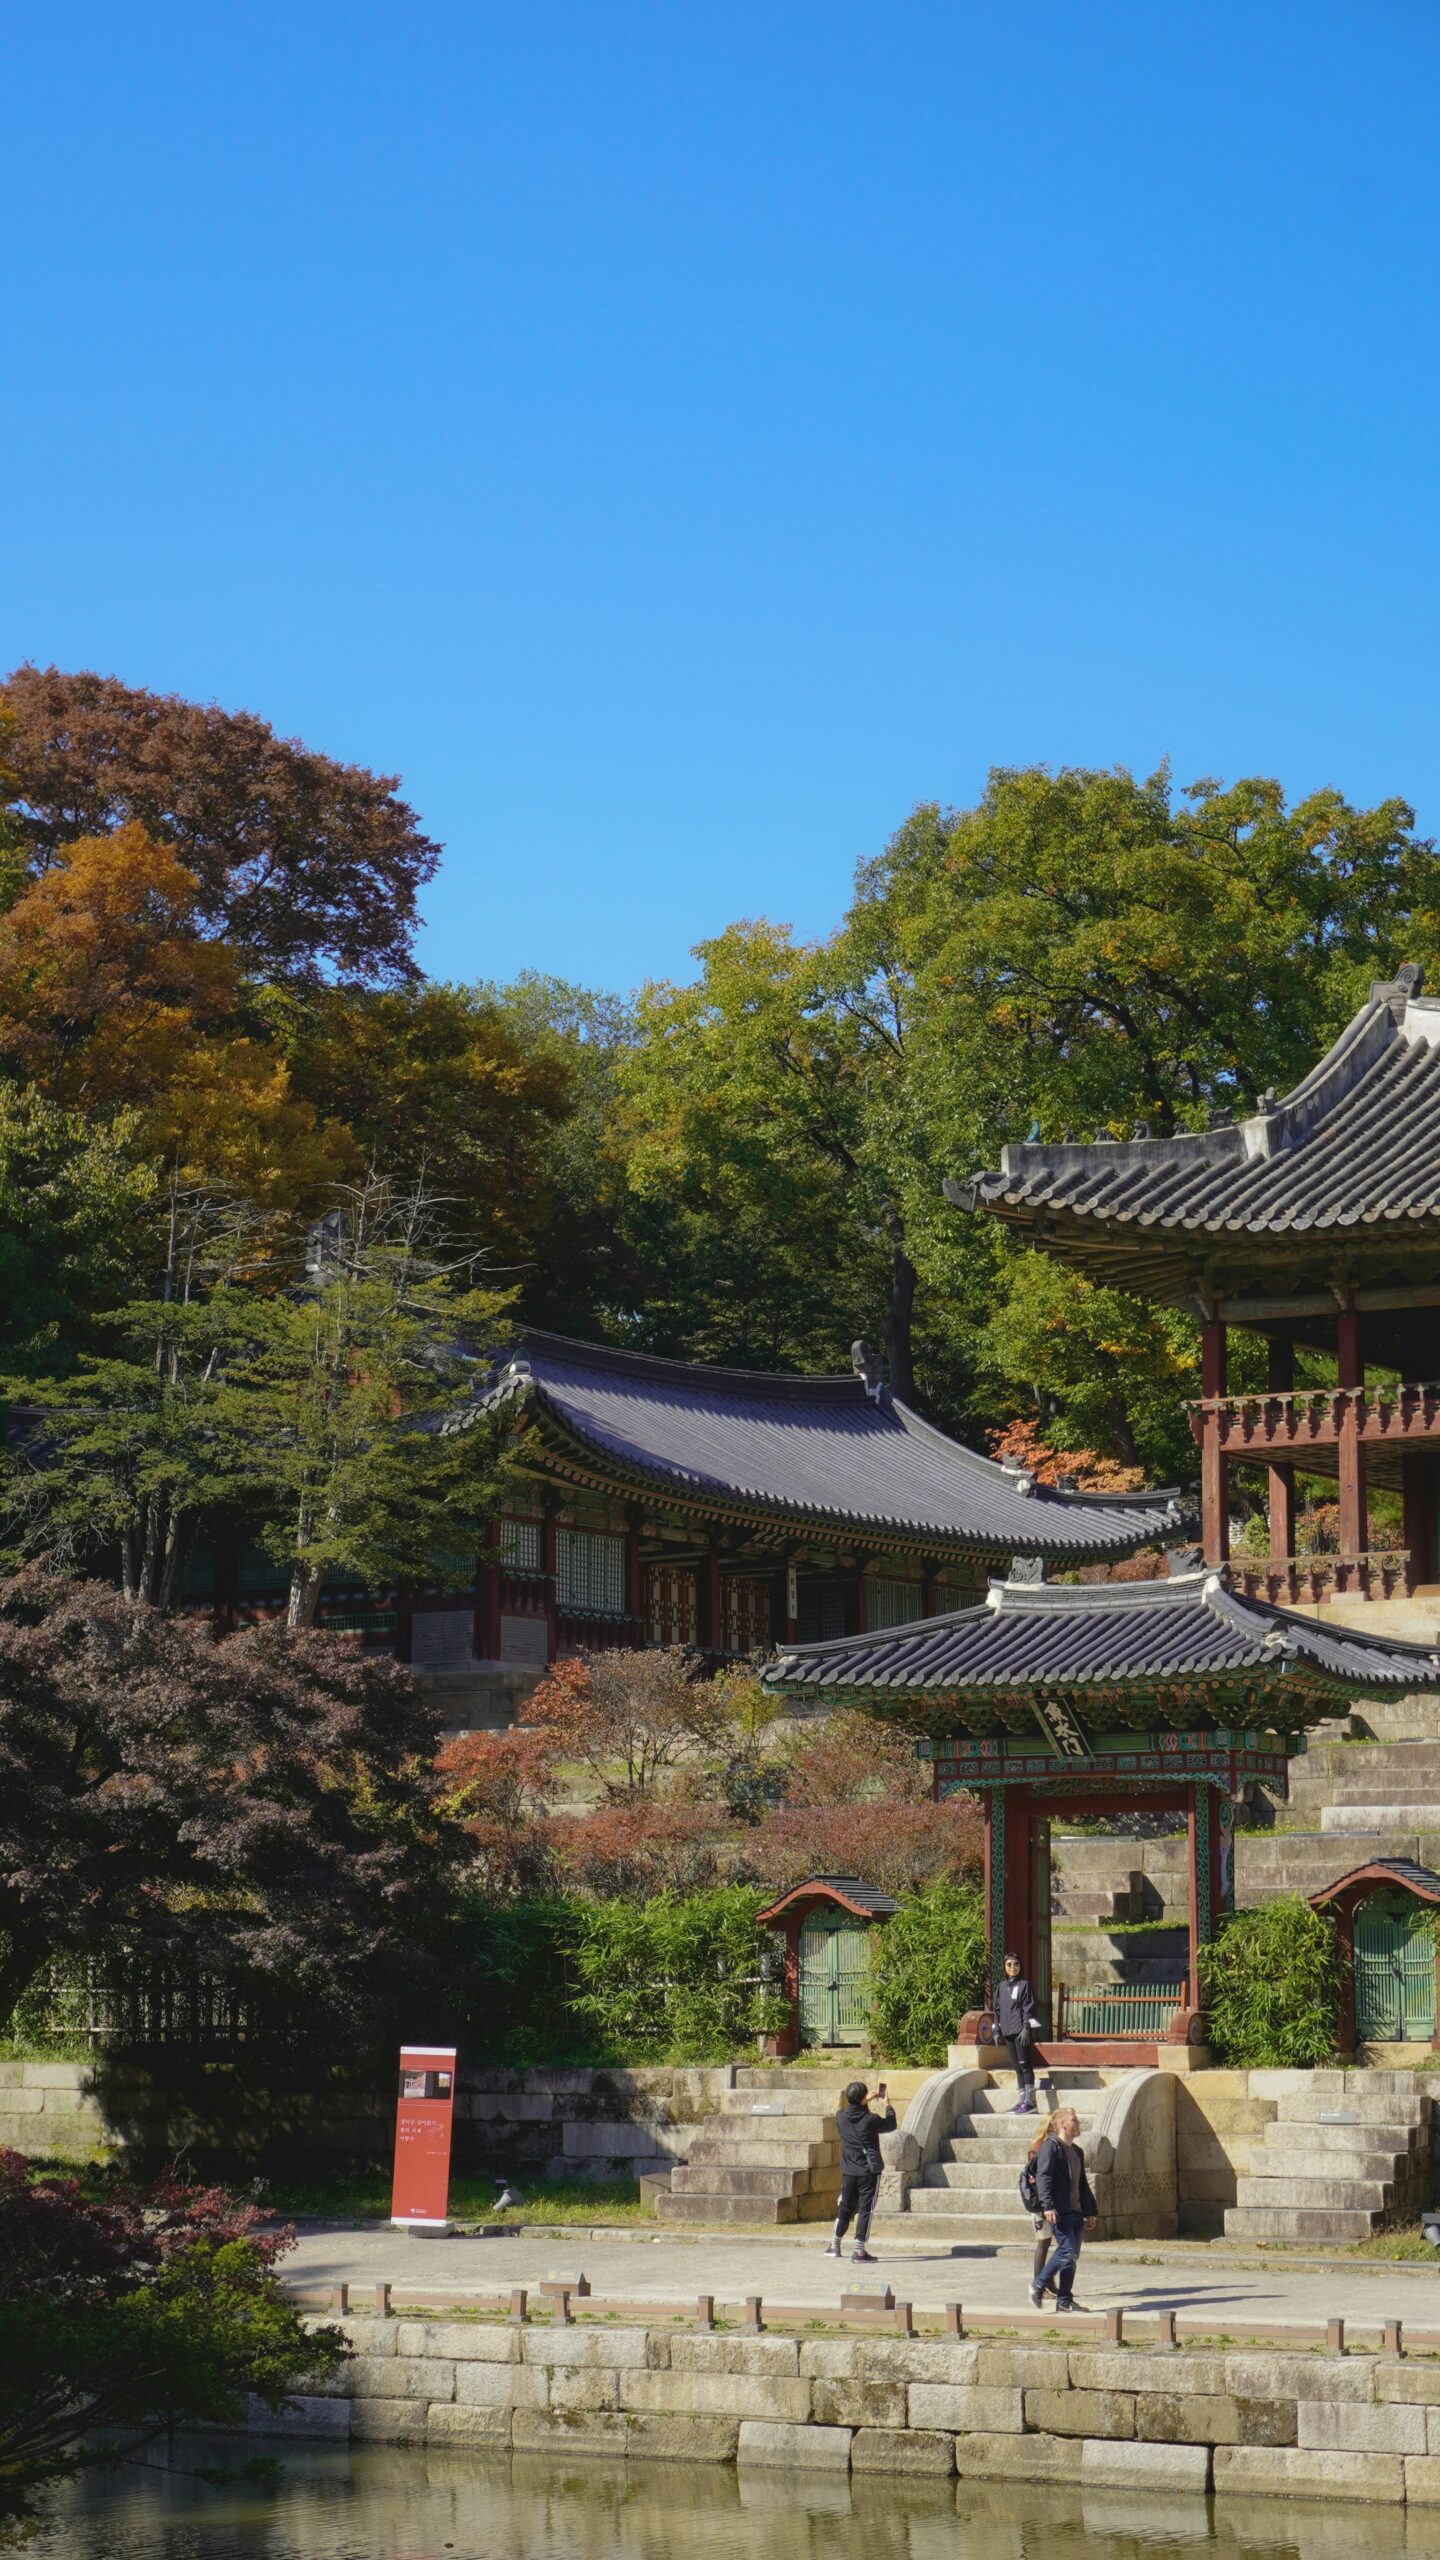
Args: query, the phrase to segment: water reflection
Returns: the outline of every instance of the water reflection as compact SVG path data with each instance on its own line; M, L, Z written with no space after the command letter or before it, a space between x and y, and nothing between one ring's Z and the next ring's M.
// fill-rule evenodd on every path
M198 2467L241 2463L255 2454L254 2440L208 2439L84 2483L55 2511L50 2528L27 2547L34 2560L446 2560L726 2560L1170 2560L1342 2560L1440 2556L1440 2512L1263 2500L1136 2499L1010 2485L863 2479L852 2482L725 2468L430 2454L397 2448L319 2449L274 2446L279 2475L271 2485L206 2485Z

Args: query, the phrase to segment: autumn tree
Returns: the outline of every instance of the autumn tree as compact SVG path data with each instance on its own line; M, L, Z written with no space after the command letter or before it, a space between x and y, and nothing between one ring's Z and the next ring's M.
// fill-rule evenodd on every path
M240 1018L243 976L239 953L199 932L199 882L171 852L131 821L109 836L76 838L0 917L0 1067L50 1099L95 1118L131 1111L134 1151L284 1208L309 1197L353 1162L352 1142L334 1123L322 1126L309 1102L293 1094L284 1058Z
M132 821L169 846L196 880L204 931L232 941L262 972L309 984L332 972L359 980L402 981L415 975L411 953L419 892L436 868L439 852L399 794L396 778L341 763L280 736L260 717L132 688L109 676L24 665L0 685L0 704L9 717L4 751L12 826L32 874L44 874L76 839L110 832Z
M608 1801L633 1801L654 1795L666 1775L687 1759L713 1749L728 1723L724 1693L702 1677L700 1663L680 1648L616 1649L565 1657L551 1667L528 1702L525 1720L559 1758L583 1765Z
M396 1664L361 1657L353 1641L258 1628L218 1646L195 1624L133 1607L107 1588L30 1569L0 1584L0 2023L50 1958L91 1959L120 1950L211 1975L292 2011L303 2003L315 2035L327 2020L370 2018L415 1961L415 1948L443 1905L451 1853L434 1798L435 1716Z
M238 2424L249 2392L277 2411L309 2376L337 2372L347 2351L341 2330L313 2325L286 2296L275 2270L295 2234L218 2190L188 2185L172 2175L151 2184L116 2178L96 2197L78 2176L34 2176L32 2163L14 2151L0 2151L0 2255L9 2297L0 2335L0 2541L27 2541L43 2492L83 2467L115 2463L120 2440L130 2455L149 2438L187 2426Z
M495 991L430 983L401 988L270 989L253 1004L287 1062L293 1087L323 1122L343 1125L366 1163L381 1166L397 1188L424 1186L445 1200L452 1225L488 1250L518 1280L556 1243L561 1225L550 1149L572 1106L572 1070L562 1045L529 1038Z

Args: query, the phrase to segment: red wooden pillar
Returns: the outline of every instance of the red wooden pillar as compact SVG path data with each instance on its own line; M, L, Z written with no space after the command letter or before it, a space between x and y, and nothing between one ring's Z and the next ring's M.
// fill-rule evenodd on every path
M1294 1472L1291 1467L1271 1465L1268 1469L1269 1554L1272 1570L1281 1571L1295 1555L1295 1499ZM1294 1387L1293 1344L1287 1339L1271 1339L1268 1344L1267 1385L1272 1394L1286 1394Z
M1199 1950L1201 1939L1201 1910L1200 1847L1197 1800L1199 1788L1192 1782L1186 1789L1189 1947L1187 1985L1187 2007L1193 2011L1200 2007Z
M1429 1455L1413 1451L1402 1456L1401 1469L1404 1543L1408 1553L1405 1588L1409 1592L1436 1579L1434 1479Z
M1202 1531L1205 1561L1213 1566L1225 1563L1229 1554L1228 1463L1221 1444L1221 1418L1216 1402L1227 1394L1227 1349L1225 1325L1214 1316L1202 1325L1202 1388L1203 1410L1201 1460L1202 1488Z
M1365 1451L1360 1438L1361 1398L1358 1392L1365 1379L1360 1345L1359 1316L1352 1303L1340 1311L1337 1321L1337 1380L1339 1391L1339 1541L1342 1556L1358 1557L1368 1552L1368 1518L1365 1472ZM1342 1566L1337 1576L1337 1590L1365 1589L1364 1568Z

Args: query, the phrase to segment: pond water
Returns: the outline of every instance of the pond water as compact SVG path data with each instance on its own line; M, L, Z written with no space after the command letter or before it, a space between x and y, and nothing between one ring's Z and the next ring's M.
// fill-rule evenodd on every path
M1390 2560L1440 2554L1440 2511L1253 2500L1145 2499L994 2484L811 2480L782 2473L499 2456L488 2459L378 2447L348 2451L272 2446L274 2476L247 2483L222 2474L255 2458L255 2440L194 2439L71 2489L27 2551L28 2560L759 2560L1173 2560Z

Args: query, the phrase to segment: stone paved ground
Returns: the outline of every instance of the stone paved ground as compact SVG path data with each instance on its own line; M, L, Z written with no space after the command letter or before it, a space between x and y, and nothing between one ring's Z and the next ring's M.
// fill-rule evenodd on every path
M704 2292L737 2305L749 2293L794 2305L834 2306L846 2282L890 2280L898 2296L935 2310L955 2299L978 2310L1027 2310L1028 2250L927 2251L914 2245L877 2251L877 2266L857 2270L823 2256L823 2227L804 2238L623 2233L605 2237L417 2238L372 2225L342 2231L301 2224L299 2246L283 2265L284 2280L297 2286L398 2284L489 2291L539 2283L551 2270L584 2269L595 2294L629 2302L685 2300ZM1076 2299L1094 2311L1125 2304L1139 2312L1172 2309L1192 2320L1213 2313L1216 2329L1241 2334L1247 2321L1312 2326L1337 2314L1359 2323L1397 2317L1421 2327L1440 2326L1440 2266L1337 2260L1333 2266L1287 2269L1279 2261L1196 2247L1167 2254L1163 2242L1140 2247L1093 2245L1084 2254Z

